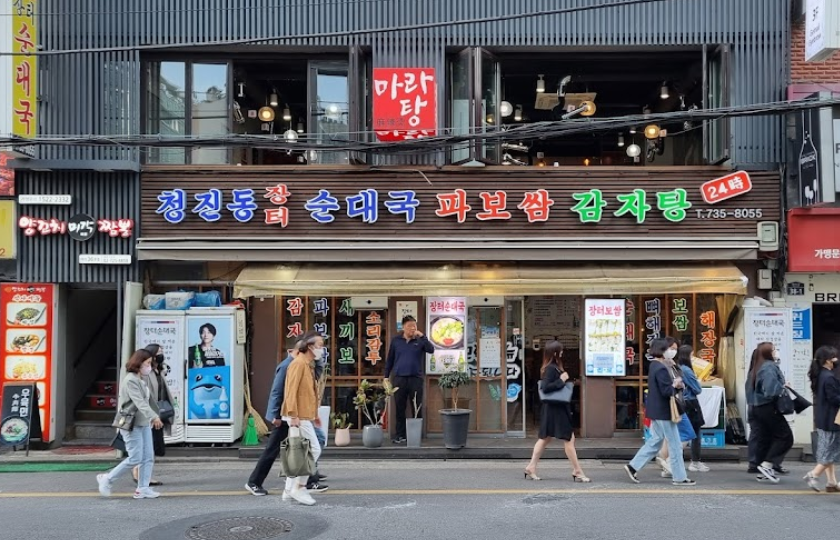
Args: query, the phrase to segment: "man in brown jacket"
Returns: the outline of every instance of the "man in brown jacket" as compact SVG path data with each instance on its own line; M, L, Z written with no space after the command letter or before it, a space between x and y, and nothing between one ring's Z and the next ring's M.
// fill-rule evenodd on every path
M324 357L324 339L318 334L297 343L295 349L295 357L289 366L286 375L284 398L281 414L283 419L292 427L299 427L301 436L309 440L313 457L316 462L321 452L321 448L314 428L322 426L318 415L318 403L314 373L314 363ZM314 505L315 501L306 488L309 476L287 477L284 495L289 497L305 505Z

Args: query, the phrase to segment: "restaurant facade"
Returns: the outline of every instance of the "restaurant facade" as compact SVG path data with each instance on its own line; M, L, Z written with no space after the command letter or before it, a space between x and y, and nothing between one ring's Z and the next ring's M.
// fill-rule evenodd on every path
M300 334L314 328L326 336L331 370L324 401L335 412L349 412L355 429L366 423L351 402L361 380L382 380L389 341L398 334L402 315L412 314L430 334L439 302L453 299L467 311L461 337L465 368L473 382L460 394L470 400L472 434L517 437L532 435L540 415L536 387L543 346L555 338L564 344L566 368L579 383L572 400L580 437L639 436L650 340L669 335L691 344L730 394L735 395L734 372L744 353L734 345L738 305L747 296L764 295L757 278L779 247L783 121L773 116L672 122L656 114L781 100L784 88L769 65L784 65L790 23L785 1L746 0L723 8L712 0L689 4L654 3L592 9L598 2L570 2L554 13L537 1L516 5L522 16L469 23L502 12L488 2L465 14L453 3L432 1L422 13L399 1L379 10L366 4L200 8L192 1L170 2L164 12L129 11L101 17L96 43L83 31L58 32L90 4L42 0L41 42L45 50L93 49L48 57L47 77L41 78L40 131L46 134L150 135L161 139L150 146L43 145L33 158L13 160L22 193L48 195L76 193L66 219L42 210L39 219L71 220L78 212L116 223L115 235L99 229L97 264L82 267L50 236L18 231L19 279L57 283L62 290L82 281L112 290L119 321L115 358L134 345L126 281L146 294L218 291L223 302L241 301L247 314L247 351L250 398L258 410L266 400L274 368ZM436 437L444 397L436 384L441 366L430 360L425 367L425 433ZM610 320L614 361L604 363L595 319ZM593 128L598 117L638 117L638 125ZM577 130L566 136L540 131L566 122ZM120 220L132 220L129 236L120 233ZM95 246L67 237L69 247ZM44 274L47 264L68 270ZM418 145L405 153L400 142Z

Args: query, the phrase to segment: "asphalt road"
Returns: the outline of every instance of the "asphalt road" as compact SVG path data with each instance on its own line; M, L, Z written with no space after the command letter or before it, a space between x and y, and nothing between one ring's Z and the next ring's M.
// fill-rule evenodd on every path
M699 484L692 488L674 487L651 467L640 472L641 485L632 485L618 463L584 462L593 484L573 484L567 461L545 461L538 472L544 480L537 482L523 480L524 462L488 461L460 461L324 462L322 472L328 475L329 492L315 496L319 504L308 508L279 499L280 481L273 472L265 486L272 495L257 498L242 489L254 461L209 461L158 465L154 476L165 482L158 500L132 500L133 484L128 477L115 482L113 498L101 499L96 491L95 472L0 474L0 539L31 538L105 540L172 540L176 539L253 540L261 538L304 539L504 539L512 537L629 540L671 538L683 540L735 539L834 538L840 494L813 493L801 479L810 466L806 464L787 464L794 472L777 485L766 485L745 472L745 465L711 463L713 472L692 474Z

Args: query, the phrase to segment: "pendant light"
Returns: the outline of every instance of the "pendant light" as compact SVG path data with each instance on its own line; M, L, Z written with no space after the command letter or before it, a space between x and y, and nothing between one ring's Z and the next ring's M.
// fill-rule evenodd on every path
M511 103L507 101L502 101L500 108L500 112L502 117L506 118L512 115L514 110Z
M289 129L284 133L284 137L287 142L292 143L296 142L298 139L298 134L295 130Z
M641 152L641 147L634 142L626 148L626 152L627 156L633 158L640 156Z
M539 74L536 88L536 92L539 93L544 93L545 91L545 87L544 74Z
M286 121L290 121L293 119L292 118L288 104L287 103L283 111L283 120Z
M299 134L303 134L304 132L305 131L303 122L298 122L297 127L297 131Z
M660 97L662 100L666 100L670 98L670 93L669 88L667 82L663 82L660 93Z
M270 95L269 104L273 107L277 107L279 104L278 96L275 89Z
M517 104L515 109L514 118L515 122L521 122L523 117L523 109L522 105Z
M637 128L636 126L632 126L631 128L630 126L629 132L631 135L635 135L637 132Z
M617 143L620 148L625 146L625 142L624 137L622 133L621 132L618 136L618 143Z
M265 107L260 108L258 114L259 119L264 122L270 122L274 120L275 116L274 109L268 106L263 106Z

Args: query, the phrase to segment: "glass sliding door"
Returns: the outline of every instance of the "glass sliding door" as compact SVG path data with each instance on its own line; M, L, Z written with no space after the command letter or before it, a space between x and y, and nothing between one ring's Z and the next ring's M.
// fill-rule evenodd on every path
M470 134L474 124L473 111L474 61L474 49L467 49L462 51L450 61L448 74L449 80L449 123L452 135L457 136L465 136ZM451 163L457 164L470 161L474 157L473 146L469 142L453 145L451 152Z
M191 67L191 98L190 115L191 135L195 137L222 137L228 135L230 131L230 118L228 100L228 82L229 72L227 63L193 63ZM191 164L225 164L229 162L227 149L219 147L196 147L191 150Z
M186 64L182 62L149 62L146 66L146 90L145 133L173 137L186 135L186 117L187 85ZM169 148L153 147L148 150L146 162L156 164L186 164L186 152L184 148Z
M522 298L506 298L505 303L505 354L506 368L504 372L506 381L506 392L505 396L507 412L507 436L525 437L526 407L525 395L524 342L524 302Z
M349 61L312 61L309 66L310 110L309 129L307 135L307 140L316 144L332 144L349 140L348 135L350 131L350 104ZM337 151L325 151L308 154L308 162L319 164L349 164L349 152ZM292 129L291 125L283 126L283 130Z

